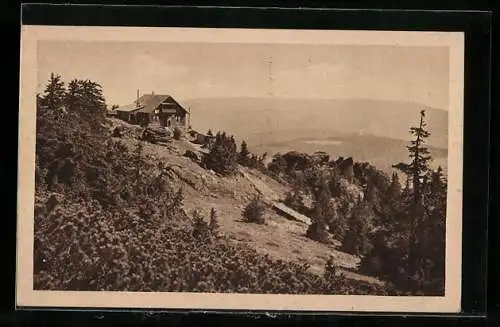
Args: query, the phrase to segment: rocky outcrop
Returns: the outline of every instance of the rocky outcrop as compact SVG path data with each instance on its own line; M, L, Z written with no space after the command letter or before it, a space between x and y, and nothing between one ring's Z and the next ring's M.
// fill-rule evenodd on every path
M183 156L189 158L195 162L200 162L201 160L198 154L195 152L191 150L186 150Z
M330 156L325 152L321 151L317 151L311 155L311 158L314 164L321 165L327 164L329 162Z

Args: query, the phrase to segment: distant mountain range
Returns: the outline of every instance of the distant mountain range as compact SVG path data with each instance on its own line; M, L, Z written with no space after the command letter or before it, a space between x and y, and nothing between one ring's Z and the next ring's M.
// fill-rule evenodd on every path
M425 109L428 129L432 133L428 140L429 144L439 148L447 148L448 142L448 111L431 108L427 106L410 102L384 101L357 99L289 99L265 98L208 98L206 99L192 99L184 102L191 107L193 127L205 132L210 127L213 131L222 130L234 134L240 138L248 138L251 134L270 133L270 135L284 131L288 134L292 130L302 134L301 130L308 132L312 130L333 131L348 133L366 134L408 141L410 139L409 128L418 124L420 110Z
M316 100L302 99L252 98L227 98L215 99L209 98L184 101L191 109L192 114L191 123L194 128L204 132L210 129L215 133L219 130L235 135L237 141L246 140L251 151L258 153L268 152L269 155L279 152L294 150L305 152L324 151L333 156L351 156L358 161L368 161L384 170L389 170L392 164L408 160L406 146L411 137L408 130L419 123L419 110L426 110L427 129L431 132L428 145L435 160L435 165L441 165L446 168L448 136L448 111L431 108L424 105L408 102L384 101L357 99L320 99Z
M248 138L249 149L253 152L260 154L267 152L270 156L276 153L284 153L294 150L301 152L310 153L317 151L322 151L328 153L332 158L345 157L352 157L357 161L366 161L387 172L392 172L392 165L402 162L408 162L407 141L370 135L362 135L336 132L328 133L327 131L312 133L308 133L307 137L302 136L296 137L296 132L290 132L287 138L287 132L281 131L274 142L265 142L269 137L269 133L257 134L252 138ZM428 146L433 158L432 166L436 167L440 164L446 171L447 165L447 150L431 146Z

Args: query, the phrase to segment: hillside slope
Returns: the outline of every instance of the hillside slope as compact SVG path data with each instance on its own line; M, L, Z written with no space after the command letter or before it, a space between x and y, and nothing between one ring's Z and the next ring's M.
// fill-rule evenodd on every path
M188 216L192 216L193 210L198 209L207 217L212 207L216 210L221 232L230 237L234 242L247 244L255 249L260 253L265 254L277 259L304 262L311 264L311 271L322 274L324 270L325 263L331 256L347 277L379 284L382 283L374 278L355 273L360 258L338 251L334 247L310 240L305 235L308 226L304 223L287 219L280 215L269 206L265 211L266 225L249 224L242 221L242 210L256 194L263 194L273 200L283 199L285 193L289 190L289 186L284 185L253 169L239 167L240 173L233 177L223 177L201 167L198 163L183 155L187 149L199 154L203 151L198 146L185 139L180 139L166 145L155 145L148 143L144 143L144 155L156 164L161 162L171 170L173 182L182 187L184 194L184 209ZM132 151L137 147L138 142L133 136L133 132L119 139ZM132 131L137 128L116 120L111 120L113 126L120 125Z

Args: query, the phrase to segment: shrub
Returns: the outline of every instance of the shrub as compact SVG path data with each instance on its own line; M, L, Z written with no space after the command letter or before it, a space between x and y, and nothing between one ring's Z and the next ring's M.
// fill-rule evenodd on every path
M238 156L236 143L233 136L228 136L224 133L219 132L216 136L214 144L211 146L210 151L204 158L204 163L205 167L223 175L230 175L235 173L237 169L237 160Z
M264 215L265 205L263 201L260 196L259 198L258 196L253 198L249 204L244 208L243 212L243 216L245 219L245 221L253 223L264 224L265 220Z
M333 257L330 257L325 264L324 273L324 278L332 288L342 288L347 282L347 281L344 274L343 273L339 273Z
M192 236L197 239L202 240L206 240L210 237L209 232L210 231L209 226L202 215L201 214L200 210L197 209L193 211L192 225L193 224Z
M311 239L322 243L330 243L330 239L326 224L320 221L316 220L311 223L306 232L306 236Z
M42 290L174 292L192 292L292 294L368 294L385 295L386 291L382 287L355 280L342 280L340 276L329 275L326 268L324 276L313 274L308 265L273 259L246 246L234 244L223 238L209 243L201 243L192 236L192 227L174 224L162 224L157 220L144 220L127 211L113 213L102 209L97 202L78 202L62 199L50 210L45 198L37 197L37 208L35 215L34 289Z

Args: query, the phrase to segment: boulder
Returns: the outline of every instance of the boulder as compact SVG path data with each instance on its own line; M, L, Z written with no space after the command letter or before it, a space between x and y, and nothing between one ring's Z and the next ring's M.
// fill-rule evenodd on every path
M303 170L308 168L312 165L313 161L311 157L308 154L295 151L291 151L283 155L283 157L287 164L287 167L290 168L292 167L297 170Z
M113 137L117 137L119 138L123 136L123 133L122 128L121 128L118 126L114 128L112 135Z
M326 152L320 151L314 152L311 156L312 161L316 164L325 164L329 162L330 157Z
M200 159L197 153L191 150L186 150L183 156L187 157L194 161L199 162L200 160Z

